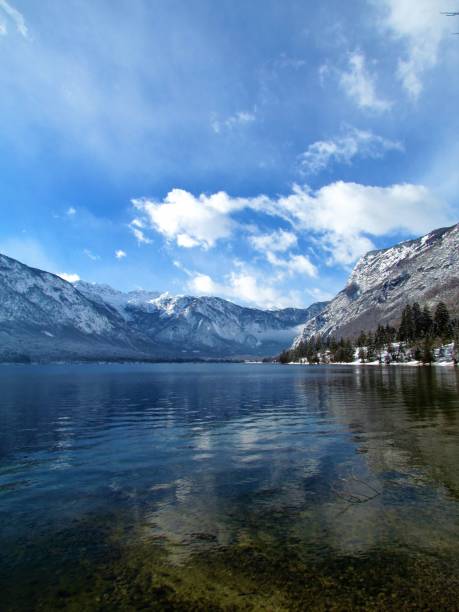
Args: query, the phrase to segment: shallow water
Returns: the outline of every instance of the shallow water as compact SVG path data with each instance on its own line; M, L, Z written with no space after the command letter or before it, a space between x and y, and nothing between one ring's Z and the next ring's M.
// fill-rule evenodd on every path
M459 375L454 368L297 367L249 364L160 364L150 365L0 366L0 610L81 610L198 609L252 610L335 609L459 609Z

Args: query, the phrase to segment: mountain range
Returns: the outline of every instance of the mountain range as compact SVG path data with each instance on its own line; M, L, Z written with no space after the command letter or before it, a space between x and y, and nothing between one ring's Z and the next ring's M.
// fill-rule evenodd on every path
M295 340L294 345L316 334L349 337L355 336L362 330L373 330L379 323L397 325L400 319L402 309L408 302L412 303L416 301L432 308L440 301L445 302L454 316L459 316L459 224L449 227L435 230L420 238L400 243L390 248L369 252L359 260L354 268L344 289L338 293L318 315L307 321L301 333Z
M139 290L124 293L109 286L80 281L72 284L53 274L30 267L4 255L0 255L0 361L111 360L134 359L257 358L278 354L284 348L316 334L343 336L355 336L362 330L374 329L378 323L397 324L405 303L414 301L434 307L440 300L445 302L453 315L459 316L459 224L447 228L437 229L420 238L400 243L390 248L369 252L358 261L344 289L329 302L316 303L304 309L292 308L269 310L244 307L217 297L200 297Z
M323 309L327 303L316 303L305 309L290 308L278 310L265 310L243 307L216 297L175 296L142 290L125 293L107 286L82 282L72 284L51 273L32 268L4 255L0 255L0 361L104 359L236 358L257 358L274 354L292 342L304 323Z

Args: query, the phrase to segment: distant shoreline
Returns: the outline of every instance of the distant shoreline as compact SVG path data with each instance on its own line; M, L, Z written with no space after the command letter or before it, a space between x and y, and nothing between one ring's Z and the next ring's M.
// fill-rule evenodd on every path
M443 361L427 363L423 363L419 361L399 362L393 362L389 363L371 362L364 363L360 362L341 362L319 363L311 363L291 362L280 365L311 366L360 366L379 367L377 366L386 367L398 366L409 367L428 367L432 366L437 367L457 367L459 364L455 363L452 361Z

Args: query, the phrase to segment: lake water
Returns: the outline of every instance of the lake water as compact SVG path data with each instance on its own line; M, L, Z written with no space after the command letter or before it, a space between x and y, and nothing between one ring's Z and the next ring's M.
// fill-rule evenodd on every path
M150 365L0 366L0 610L190 610L419 609L458 610L459 592L459 375L454 368L286 366L247 364L160 364Z

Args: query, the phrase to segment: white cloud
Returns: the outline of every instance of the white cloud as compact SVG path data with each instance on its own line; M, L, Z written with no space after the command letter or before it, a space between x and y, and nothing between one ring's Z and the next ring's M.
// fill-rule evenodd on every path
M293 305L302 306L303 302L297 292L286 292L266 282L265 277L260 273L242 268L231 272L224 277L224 282L217 282L208 275L199 273L192 274L187 288L194 294L203 295L214 295L238 302L242 302L256 307L269 308L279 308L288 307Z
M146 236L144 232L145 224L142 220L138 218L134 218L129 224L129 228L139 244L151 244L152 241Z
M74 283L80 280L80 276L79 275L74 273L69 273L62 272L58 273L59 278L60 277L64 280L70 283Z
M383 157L384 153L391 150L403 151L403 146L400 142L387 139L375 134L371 131L364 130L360 130L354 127L347 126L344 130L342 135L333 139L317 141L310 145L307 149L300 157L300 164L302 169L305 173L310 175L318 173L329 165L335 162L349 164L355 157L372 158L379 158Z
M314 236L318 245L325 251L331 254L331 260L346 265L374 246L370 238L398 232L419 235L441 225L455 222L446 205L422 185L408 184L397 184L386 187L377 187L339 181L313 191L307 187L295 186L289 195L273 199L262 195L251 198L234 198L223 192L196 197L183 190L175 189L160 203L145 199L132 201L139 214L144 214L141 224L147 224L169 240L184 248L196 246L206 249L213 247L218 240L232 238L236 230L253 234L257 223L252 223L248 228L236 223L233 215L243 210L251 210L255 220L259 213L282 219L290 224L296 236L305 235ZM287 243L293 244L292 233L279 231L269 235L273 239L271 245L265 236L248 236L252 246L271 258L271 265L275 261L274 254L288 249ZM308 264L297 261L305 273Z
M307 188L295 187L292 194L277 201L275 211L289 221L299 230L315 232L321 237L321 247L332 252L332 261L344 264L350 263L374 246L368 236L381 236L399 231L415 235L419 235L443 224L449 223L452 219L444 204L440 201L423 185L399 184L387 187L377 187L339 181L312 192Z
M0 10L3 10L6 14L14 23L18 32L25 38L29 37L28 36L28 30L23 15L15 8L5 0L0 0ZM2 21L0 24L0 34L6 34L7 30L6 23Z
M234 225L227 212L234 211L238 206L238 199L233 199L223 192L216 193L210 196L202 194L197 198L188 192L180 189L173 189L166 197L162 203L147 199L138 199L132 200L133 205L144 214L148 224L170 241L175 240L180 247L187 248L198 246L205 248L211 248L219 239L227 238L231 235ZM245 201L240 200L240 207L245 207Z
M84 255L93 261L95 261L100 260L100 256L96 254L92 253L93 252L88 249L84 249L83 252Z
M382 19L382 25L386 28L396 37L404 42L406 48L404 57L399 58L397 75L403 86L412 98L416 99L420 94L423 88L422 79L426 71L434 67L438 60L438 51L442 38L451 32L451 22L441 14L441 7L437 0L384 0L376 6L380 8L382 3L384 13Z
M249 241L253 248L261 252L284 252L297 244L297 236L293 233L281 229L269 234L254 235L249 237Z
M76 210L73 206L72 206L67 209L66 214L70 217L71 217L75 216L77 211Z
M316 266L304 255L291 255L286 259L279 258L278 256L270 252L266 252L267 259L270 264L276 267L283 268L290 275L306 275L310 277L316 277L318 272Z
M254 112L244 111L239 111L233 115L223 120L218 120L214 114L211 118L211 126L213 131L218 134L222 132L222 130L227 129L232 129L238 126L242 126L253 122L256 120L256 116Z
M119 249L115 251L115 257L118 259L126 258L127 254L124 250L120 249Z
M139 244L150 244L152 241L148 238L145 235L143 231L137 228L131 226L131 230L134 236Z
M388 110L392 106L391 102L379 97L376 92L374 75L370 74L366 66L366 60L364 54L358 50L349 55L349 69L340 73L340 83L342 88L349 97L353 98L359 107L365 109L380 112Z

